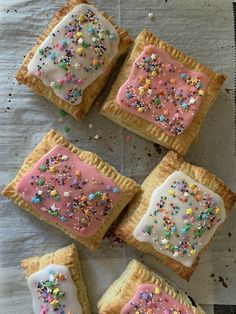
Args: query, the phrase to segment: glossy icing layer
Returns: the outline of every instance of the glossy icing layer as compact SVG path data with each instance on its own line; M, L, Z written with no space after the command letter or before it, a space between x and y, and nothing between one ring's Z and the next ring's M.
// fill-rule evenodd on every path
M84 90L98 78L102 74L107 71L107 66L118 53L119 36L113 25L109 21L103 17L95 7L87 4L80 4L67 14L55 27L50 34L39 47L28 66L28 71L39 78L47 86L51 86L57 96L73 105L81 103Z
M34 313L37 314L47 314L51 313L58 314L82 314L82 308L78 300L77 295L77 290L75 285L71 277L68 267L61 265L56 265L52 264L43 269L42 270L32 274L28 279L28 285L32 296Z
M193 311L173 298L157 285L153 284L142 284L137 287L134 295L130 301L124 306L120 313L123 314L154 314L158 313L165 314L193 314Z
M201 184L180 171L176 171L169 176L162 185L158 187L153 191L148 208L146 212L136 227L133 234L136 239L142 242L147 242L151 244L155 250L176 260L186 266L191 267L199 252L210 240L221 223L222 224L226 217L224 203L221 197Z
M147 45L135 61L128 79L120 88L117 97L118 104L123 109L142 118L159 127L170 136L175 136L184 132L190 125L201 105L202 98L206 92L209 80L207 76L203 73L189 70L174 59L164 50L153 45Z
M110 178L103 175L93 166L84 162L76 155L60 145L56 145L35 164L32 169L25 174L20 180L16 186L16 190L27 203L31 204L35 211L46 217L49 221L53 221L65 227L69 230L83 237L89 237L95 234L104 221L106 217L112 209L114 203L120 198L120 191Z

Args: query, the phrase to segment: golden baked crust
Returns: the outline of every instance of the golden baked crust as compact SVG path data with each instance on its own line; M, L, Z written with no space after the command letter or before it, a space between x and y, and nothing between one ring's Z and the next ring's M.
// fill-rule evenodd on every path
M83 117L90 108L92 104L101 91L104 87L110 73L114 67L116 63L118 58L127 51L133 41L126 31L122 29L112 22L112 18L105 13L99 12L112 23L119 35L120 39L118 49L118 53L114 60L110 63L108 71L100 76L89 86L84 90L83 97L81 103L77 105L72 105L60 98L56 95L51 87L45 86L41 80L28 72L27 67L38 48L41 44L48 36L54 27L59 23L62 18L66 15L76 6L82 3L89 3L85 0L70 0L60 9L56 12L55 16L49 25L46 31L41 34L37 40L36 44L26 56L24 59L22 64L16 75L16 78L19 84L24 84L28 86L32 89L37 93L45 97L51 102L58 107L64 110L70 114L75 118L79 120Z
M127 57L111 90L106 100L101 109L101 114L112 120L112 121L145 138L168 148L174 150L182 155L185 155L193 141L198 135L202 123L207 114L208 111L214 102L224 81L227 77L222 74L216 73L192 58L186 55L169 44L157 37L147 30L143 30L136 38L132 51ZM189 128L187 129L181 134L177 136L169 136L161 129L157 126L142 118L122 109L119 105L116 99L119 88L122 86L127 79L131 71L132 66L137 57L142 53L144 47L151 44L163 49L173 58L189 69L199 71L206 74L209 78L209 83L206 95L204 96L199 110Z
M175 260L156 251L151 244L144 242L140 242L135 239L133 235L133 231L146 211L148 207L151 196L156 187L162 184L166 180L169 175L178 170L193 178L194 179L222 197L228 217L236 200L236 194L231 191L220 179L203 168L196 166L184 161L182 157L173 151L169 151L159 164L144 181L141 187L141 190L131 202L127 211L122 218L116 230L117 235L129 244L139 249L156 257L169 267L180 276L187 280L188 280L196 268L199 260L199 254L195 262L191 267L187 267ZM206 247L202 249L200 253L206 248Z
M195 314L203 314L205 313L198 305L194 306L191 302L187 295L180 290L175 287L167 281L157 274L152 271L143 264L134 259L129 262L129 263L125 271L121 275L107 290L98 302L97 306L99 310L99 314L119 314L121 310L129 301L133 296L135 292L138 285L146 283L157 284L161 288L168 294L187 307Z
M96 154L79 149L54 130L52 130L46 134L42 140L25 160L22 166L18 172L14 180L1 192L19 206L32 214L38 218L56 227L64 232L74 239L78 241L92 250L96 250L101 242L104 235L111 224L118 216L122 210L139 190L140 186L135 182L129 178L123 176L111 166L106 163L99 157ZM61 225L52 221L48 221L43 215L35 211L30 204L25 201L16 191L16 185L21 178L27 171L31 169L33 165L53 147L58 144L59 144L68 149L82 160L96 167L97 170L102 174L112 179L115 184L121 191L122 195L115 204L113 208L106 217L105 221L94 235L88 238L84 238L77 235L67 229Z
M81 305L83 310L83 314L91 314L89 303L86 292L86 287L82 275L77 250L74 244L65 247L60 249L54 252L44 255L40 257L38 256L22 260L21 265L24 270L25 276L27 278L34 273L46 267L51 264L56 264L63 265L69 268L72 279L77 288L77 292L78 300Z

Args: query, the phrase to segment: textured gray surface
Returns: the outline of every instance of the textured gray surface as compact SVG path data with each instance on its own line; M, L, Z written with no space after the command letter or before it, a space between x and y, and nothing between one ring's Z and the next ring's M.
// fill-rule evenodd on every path
M0 164L1 189L12 179L23 160L49 129L53 127L62 132L65 125L69 126L71 130L67 135L70 140L82 148L96 152L123 173L141 182L159 161L166 151L158 153L152 143L130 133L114 124L98 114L99 106L95 104L91 111L81 123L68 116L60 122L58 111L48 101L36 95L24 86L19 87L15 82L14 75L24 55L31 47L40 33L47 25L56 10L63 4L63 0L7 1L0 0L0 33L1 37L0 80L1 113L0 118L1 145ZM211 110L202 128L199 138L189 151L186 159L196 164L204 166L216 174L235 190L236 159L234 153L234 54L232 1L222 0L208 1L180 0L126 0L93 1L100 8L115 16L117 22L134 36L146 26L159 36L217 71L222 71L228 75L228 79L215 105ZM199 267L188 284L151 257L125 246L112 248L108 240L104 241L100 250L95 255L78 245L85 279L87 283L89 296L95 312L96 301L109 285L124 269L129 259L136 257L164 274L200 303L207 304L206 311L212 313L212 304L235 304L236 286L236 234L235 230L236 216L235 211L217 235L215 240L202 257ZM30 296L19 263L22 258L49 252L70 243L70 239L60 232L39 221L4 198L0 199L0 312L5 314L32 313ZM154 12L154 20L149 20L148 11ZM87 128L89 123L95 124L92 129ZM99 140L92 139L97 134L101 136ZM132 135L132 141L127 141L127 135ZM223 279L227 288L223 287Z

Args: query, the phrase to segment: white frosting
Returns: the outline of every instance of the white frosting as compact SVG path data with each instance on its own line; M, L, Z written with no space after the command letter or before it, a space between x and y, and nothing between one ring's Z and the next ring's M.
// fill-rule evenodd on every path
M219 226L226 219L226 214L223 200L220 196L180 171L176 171L169 176L162 185L158 187L153 191L148 208L146 212L136 227L133 234L138 241L150 243L156 251L171 257L186 266L191 267L199 252L210 240ZM203 234L195 235L200 225L204 227L200 230L204 230ZM210 224L210 217L212 220L214 216L214 224ZM207 210L212 212L212 214L207 214ZM186 244L184 249L183 242Z
M51 264L42 270L34 273L28 278L28 285L32 296L34 313L37 314L45 314L49 313L60 314L62 313L67 314L82 314L82 308L78 300L77 295L77 290L75 285L71 277L68 267L60 265ZM49 303L44 302L40 297L37 290L39 282L44 282L50 280L51 273L56 273L61 274L65 276L65 280L58 281L57 287L66 294L59 299L61 306L61 310L57 310Z
M119 36L113 25L107 19L103 17L95 7L87 4L80 4L71 11L57 24L48 37L44 40L28 65L28 71L41 79L44 85L52 87L56 95L73 105L79 104L82 99L83 91L103 73L107 70L107 66L118 53ZM92 12L92 21L84 22L83 17ZM67 68L65 57L70 65ZM68 56L67 50L71 52ZM73 94L75 96L67 98ZM83 51L77 51L82 48ZM88 71L85 69L93 69Z

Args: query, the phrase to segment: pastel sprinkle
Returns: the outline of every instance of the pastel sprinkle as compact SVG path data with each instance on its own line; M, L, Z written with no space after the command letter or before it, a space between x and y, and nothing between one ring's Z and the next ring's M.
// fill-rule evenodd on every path
M196 256L203 245L205 238L210 230L214 228L216 224L222 220L220 216L221 209L215 196L196 183L193 184L191 178L182 178L180 172L178 175L173 173L173 178L169 179L165 187L166 191L163 190L160 194L156 194L155 200L148 209L147 216L144 216L143 220L134 231L135 238L143 242L155 243L155 247L162 253L166 252L166 254L177 258L180 262L184 261L190 256Z
M107 20L92 6L87 4L79 5L73 10L78 13L72 14L69 13L64 17L63 22L57 24L55 28L40 46L37 52L33 57L28 66L28 71L36 76L46 85L50 85L53 89L56 95L65 101L73 105L81 104L83 91L98 77L109 70L109 64L118 51L119 39L118 35L113 25ZM69 81L67 75L73 73L73 78ZM47 81L51 78L56 76L53 82Z
M193 311L187 306L181 302L180 303L176 297L176 293L171 294L167 292L162 288L156 284L146 283L142 283L136 287L134 295L132 297L125 306L121 309L120 314L193 314Z
M149 45L144 47L143 51L134 62L128 80L121 86L117 96L118 104L122 109L140 117L146 120L150 123L156 125L164 131L168 136L177 136L183 133L189 127L201 104L201 100L199 96L203 96L206 91L209 79L204 73L192 71L186 68L181 64L175 60L164 50L153 45Z
M81 235L81 231L84 237L88 237L98 230L98 229L104 222L109 212L113 210L113 206L120 196L120 189L114 184L112 180L101 173L91 165L80 160L78 156L60 145L57 145L39 160L39 164L31 170L32 174L28 173L22 178L17 187L17 190L24 200L31 203L31 206L42 215L46 215L47 220L52 220L56 223L60 224L72 232Z
M41 306L41 310L40 314L44 314L48 313L48 306L51 305L53 309L53 311L57 311L57 312L62 314L63 312L59 309L63 307L63 300L66 294L66 292L60 289L60 282L66 280L65 276L63 274L59 273L51 273L48 279L48 280L43 281L39 281L37 285L36 291L38 295L38 298L42 300L43 301L43 305Z

